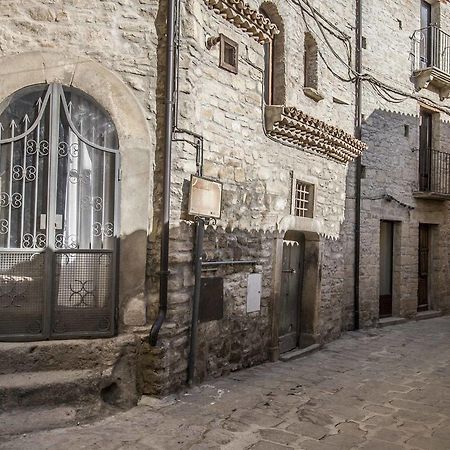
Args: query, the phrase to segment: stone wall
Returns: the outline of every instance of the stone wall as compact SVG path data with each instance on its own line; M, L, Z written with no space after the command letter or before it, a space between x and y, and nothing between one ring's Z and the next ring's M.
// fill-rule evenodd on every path
M395 221L394 236L393 315L410 318L415 317L417 310L418 268L418 223L436 224L433 231L437 236L432 239L431 308L445 312L449 310L450 302L448 287L449 271L448 244L449 227L448 202L416 199L413 193L418 190L419 103L414 98L398 103L388 102L376 95L366 81L363 85L363 112L364 116L362 138L369 146L362 159L363 169L361 211L361 245L360 314L361 326L372 326L377 324L379 316L379 252L380 220ZM363 55L364 71L380 80L407 93L413 92L414 85L411 81L410 37L416 29L420 28L420 3L388 1L363 2L364 25L362 31L367 43ZM347 312L351 310L353 294L353 283L355 194L354 183L355 172L353 163L348 172L346 220L342 229L341 244L345 250L345 298ZM440 128L433 145L448 152L449 117L442 112L435 122L435 129ZM431 90L423 89L417 94L448 108L449 100L441 102L438 95ZM441 24L444 30L450 17L449 5L440 4ZM350 324L350 314L345 321ZM380 36L390 36L382 40Z
M222 268L214 274L224 277L224 319L201 324L199 328L199 355L197 365L197 378L218 375L267 360L273 318L274 280L273 274L274 236L282 236L286 230L300 230L317 233L321 240L321 295L318 326L321 342L337 337L341 331L343 252L336 244L344 214L346 165L325 158L298 148L293 148L272 140L264 133L263 96L264 47L206 7L203 0L190 0L182 3L178 121L178 126L201 134L204 138L204 175L222 181L223 187L222 216L215 229L208 228L205 238L205 259L256 259L259 263L253 267L232 266ZM192 264L193 240L193 225L186 213L189 175L195 172L195 149L187 143L175 143L173 151L173 168L172 172L169 311L156 352L164 352L164 368L153 370L152 361L160 360L161 354L153 357L151 351L145 358L150 382L145 385L149 392L163 392L185 383L193 286ZM327 69L319 57L318 89L325 99L317 102L303 93L303 56L306 27L299 9L283 1L275 1L275 6L284 23L286 103L352 133L353 127L353 89L346 83L338 81ZM314 184L316 190L314 219L297 218L291 215L292 180L298 179ZM230 73L219 68L219 47L206 47L207 38L223 34L239 44L239 74ZM252 271L263 273L263 286L260 312L247 314L246 309L247 276ZM349 25L354 22L352 8L344 2L337 2L333 11L324 11L330 20L338 18ZM155 281L153 274L158 266L158 226L149 241L149 277ZM149 282L151 304L148 313L151 321L156 315L158 287L157 282ZM155 223L157 223L158 204L155 197ZM323 54L330 58L330 49L322 48ZM319 33L310 17L308 25ZM260 3L250 2L251 6L258 10Z

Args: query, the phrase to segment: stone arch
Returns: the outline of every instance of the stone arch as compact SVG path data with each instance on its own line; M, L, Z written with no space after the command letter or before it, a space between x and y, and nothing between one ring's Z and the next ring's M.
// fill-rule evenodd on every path
M131 91L118 76L100 64L86 57L69 55L65 53L48 51L36 51L1 57L0 62L0 101L17 91L27 86L54 82L69 86L74 86L89 95L105 108L114 122L118 134L121 156L120 211L120 287L119 298L120 306L125 307L126 303L140 301L142 312L131 325L143 325L145 321L145 305L143 297L144 292L148 225L151 208L149 204L150 192L152 188L152 175L151 170L153 158L152 145L148 126L143 109Z
M271 98L266 98L266 104L284 105L286 102L286 79L285 56L285 31L284 22L275 4L271 2L263 2L260 7L260 11L272 21L279 28L279 34L275 36L272 42L266 45L266 72L271 71L271 81L270 81L272 92ZM271 58L268 57L267 52L271 52ZM267 62L270 58L271 63ZM267 80L266 84L270 82Z
M318 48L317 43L311 32L306 32L304 36L304 86L310 88L317 90L318 88Z

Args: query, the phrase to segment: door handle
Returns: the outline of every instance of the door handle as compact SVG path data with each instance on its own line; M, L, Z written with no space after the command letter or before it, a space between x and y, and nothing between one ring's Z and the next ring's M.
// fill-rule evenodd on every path
M296 270L294 269L283 269L282 272L285 273L290 273L295 274L296 272Z

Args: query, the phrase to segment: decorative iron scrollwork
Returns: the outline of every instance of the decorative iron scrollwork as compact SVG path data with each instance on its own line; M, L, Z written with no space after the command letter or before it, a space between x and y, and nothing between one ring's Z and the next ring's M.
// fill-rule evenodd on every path
M72 184L76 184L80 182L84 184L85 184L89 183L90 177L89 173L81 173L76 169L71 169L69 173L69 180Z
M45 248L46 244L46 235L41 233L40 233L35 236L30 233L25 233L22 238L22 246L25 248Z
M97 196L92 197L86 196L82 198L82 202L81 203L83 208L86 208L90 206L95 210L93 211L101 211L103 208L103 200L101 197Z
M64 235L64 233L58 233L55 237L55 244L56 248L63 249L61 248L76 249L79 247L76 236L72 234L70 235Z
M13 168L13 180L18 181L23 180L24 176L26 181L34 181L36 178L36 167L34 166L30 166L24 167L19 165L15 165Z
M71 291L70 297L69 297L72 302L73 300L76 306L84 306L86 307L95 305L96 297L94 293L96 289L94 282L91 280L87 280L83 281L79 280L74 280L74 282L70 283L69 287Z
M93 225L93 232L94 236L99 237L112 237L114 234L114 224L110 222L105 223L103 227L100 222L94 222Z
M75 142L71 144L68 144L68 143L64 141L60 141L58 144L58 153L59 157L65 157L70 154L73 158L77 158L79 154L79 144Z
M7 219L3 219L1 220L0 221L0 234L2 234L3 235L8 233L9 229L9 223Z
M0 195L0 207L7 207L10 205L14 208L20 208L22 205L22 200L23 198L21 193L14 193L10 195L6 192L1 192Z

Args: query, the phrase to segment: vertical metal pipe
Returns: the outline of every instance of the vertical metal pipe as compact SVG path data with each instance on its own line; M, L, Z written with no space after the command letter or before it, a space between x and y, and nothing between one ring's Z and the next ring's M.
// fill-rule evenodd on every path
M355 254L354 263L354 329L359 329L360 323L360 298L359 294L360 288L360 241L361 219L361 176L362 168L361 157L356 158L355 183L355 226L354 233L355 245L354 250ZM355 61L355 67L357 74L355 89L355 135L357 139L361 139L362 133L362 81L360 75L362 71L362 0L356 0L356 9L355 38L356 42Z
M202 257L203 249L204 228L205 222L203 218L198 217L196 220L196 229L194 265L195 284L192 311L192 315L190 339L190 350L188 364L188 384L192 385L194 380L197 351L198 321L200 296L201 282Z
M175 57L174 46L174 37L176 17L176 0L167 0L167 31L166 54L165 106L165 132L163 174L163 183L162 218L160 265L159 313L156 319L152 326L149 336L149 341L152 346L156 345L158 335L167 313L167 300L168 286L169 264L169 231L170 209L171 162L173 125L174 99L174 61Z

